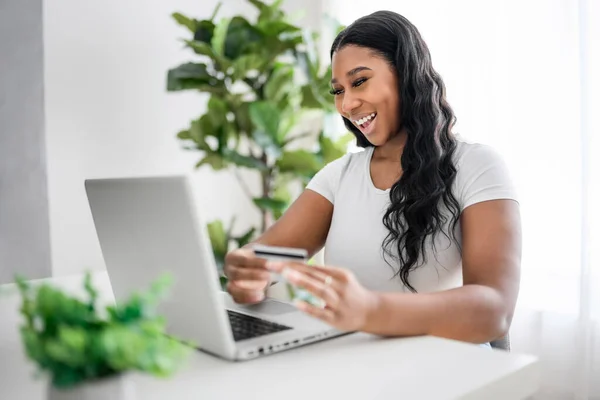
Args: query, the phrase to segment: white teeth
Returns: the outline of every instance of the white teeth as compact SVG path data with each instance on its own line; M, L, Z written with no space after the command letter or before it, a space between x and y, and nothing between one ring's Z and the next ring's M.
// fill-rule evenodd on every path
M375 117L376 114L374 113L370 114L370 115L354 121L357 125L361 125Z

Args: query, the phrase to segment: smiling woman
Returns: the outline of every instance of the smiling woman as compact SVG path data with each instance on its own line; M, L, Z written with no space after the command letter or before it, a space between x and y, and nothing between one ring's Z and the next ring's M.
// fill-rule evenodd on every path
M263 300L269 271L281 272L292 282L326 301L324 309L300 303L302 310L340 329L363 331L388 336L420 335L428 334L485 344L504 335L510 326L519 288L521 241L519 209L512 181L502 158L489 147L465 142L451 132L456 118L446 99L444 83L433 67L427 46L415 26L397 13L380 11L358 19L337 35L331 47L332 69L331 89L337 111L364 151L345 155L324 167L311 181L304 192L278 221L255 242L262 244L306 248L311 255L325 246L325 266L308 266L301 264L269 264L256 269L251 250L243 249L228 254L225 270L230 279L228 290L238 302L257 302Z
M332 54L332 87L331 93L335 96L335 104L338 111L344 118L347 126L356 133L356 128L368 142L376 146L386 143L389 134L384 136L384 132L398 133L400 129L398 117L399 107L398 81L396 72L385 58L375 56L373 49L354 45L347 45ZM391 126L382 125L376 129L376 117L381 113L382 124L396 124ZM377 137L376 132L381 132ZM343 40L339 36L338 40Z

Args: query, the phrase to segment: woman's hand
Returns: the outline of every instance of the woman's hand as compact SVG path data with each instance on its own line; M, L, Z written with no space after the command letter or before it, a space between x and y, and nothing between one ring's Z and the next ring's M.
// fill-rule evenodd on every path
M268 262L265 267L271 271L282 274L290 283L301 288L326 302L325 308L319 308L302 301L295 303L299 309L321 320L338 329L346 331L358 331L363 330L377 306L378 300L377 294L364 288L358 281L352 272L341 268L308 265L300 263L286 262Z
M266 291L270 282L270 276L269 271L265 268L266 260L255 257L253 250L246 248L242 248L231 251L226 255L225 260L224 273L228 279L227 290L237 304L253 304L261 302L266 296Z

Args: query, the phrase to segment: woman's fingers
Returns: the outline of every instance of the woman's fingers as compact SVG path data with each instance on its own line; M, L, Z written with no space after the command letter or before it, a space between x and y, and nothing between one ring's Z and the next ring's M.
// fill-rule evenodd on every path
M269 272L265 269L244 266L228 264L225 269L225 274L229 280L238 281L243 281L247 280L254 281L268 281L270 277Z
M265 297L265 285L253 285L249 284L250 282L255 283L259 282L245 281L236 282L234 281L229 281L227 285L227 291L232 297L235 302L239 304L252 304L261 302Z
M265 268L276 273L282 273L284 269L288 268L296 270L307 275L322 274L321 276L331 276L339 281L345 281L346 275L347 274L346 270L339 268L326 266L312 265L296 262L271 262L266 263Z
M335 314L333 310L328 307L324 308L319 308L305 302L301 301L302 302L295 303L298 309L323 321L332 325L335 320Z
M282 275L291 283L303 289L320 298L331 308L335 308L339 301L339 295L333 287L334 283L333 279L329 280L321 279L315 279L315 277L292 269L285 269Z
M270 272L265 268L266 260L255 257L254 252L250 249L238 249L227 254L225 261L224 273L228 280L227 290L236 303L248 304L261 302L265 297L265 292L270 280Z
M225 265L241 265L250 268L254 268L265 269L266 259L256 257L251 249L243 249L238 249L227 254L225 261Z

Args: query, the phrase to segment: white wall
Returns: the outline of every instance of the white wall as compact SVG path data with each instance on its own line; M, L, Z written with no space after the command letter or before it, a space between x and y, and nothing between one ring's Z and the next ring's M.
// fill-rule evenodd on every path
M205 110L203 96L191 93L165 93L166 70L192 58L191 52L183 49L177 38L187 37L187 32L172 21L169 14L178 11L200 19L209 17L218 1L212 0L151 0L105 1L46 0L44 5L46 120L52 262L54 275L71 274L88 268L100 270L104 267L82 181L86 178L184 173L191 171L199 155L181 150L175 134ZM241 191L232 174L204 169L194 175L196 184L203 195L198 205L208 219L223 218L227 221L234 212L238 217L239 229L258 221L258 213ZM291 3L285 7L291 11L307 8L301 23L316 29L320 22L320 6L318 0L308 0L302 6ZM225 0L220 12L221 16L252 12L253 7L243 0Z

